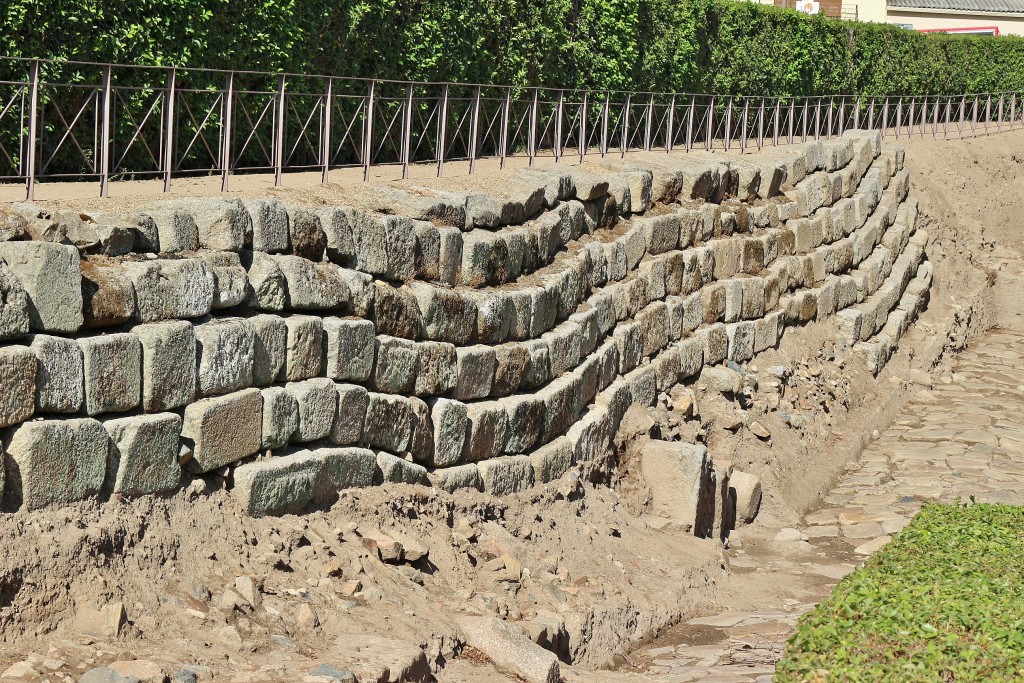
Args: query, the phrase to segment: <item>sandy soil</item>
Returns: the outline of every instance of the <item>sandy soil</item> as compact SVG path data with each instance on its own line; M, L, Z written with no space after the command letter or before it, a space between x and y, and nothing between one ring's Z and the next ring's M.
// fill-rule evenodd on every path
M583 680L586 671L623 662L615 658L686 617L770 606L794 586L765 585L756 572L729 572L729 553L716 541L696 539L681 530L653 528L643 515L648 493L625 450L548 486L502 500L475 493L447 494L401 486L349 492L332 508L300 517L254 520L242 515L226 489L231 482L197 480L173 497L83 503L56 510L0 516L0 671L15 662L29 661L51 681L77 681L84 671L119 660L148 659L169 676L188 663L208 667L218 681L297 681L327 662L342 668L360 658L344 636L368 634L423 645L438 681L502 681L494 668L463 647L451 619L462 613L493 614L528 621L553 617L564 624L563 671L568 680ZM912 169L912 192L921 201L921 223L933 237L928 256L936 269L931 304L879 379L836 356L830 323L788 331L780 348L763 353L751 363L761 369L780 364L801 375L798 390L817 406L799 430L769 411L763 421L772 433L771 443L721 429L712 416L738 407L716 394L699 395L701 419L685 421L662 410L660 427L678 438L704 438L714 456L760 475L767 493L760 517L739 536L749 548L814 508L874 432L890 423L912 390L911 371L943 372L971 337L1024 311L1023 298L1005 287L982 257L1017 241L1024 204L1019 189L1024 161L1024 130L973 140L910 140L905 164ZM375 529L400 532L430 554L412 563L383 563L362 540Z

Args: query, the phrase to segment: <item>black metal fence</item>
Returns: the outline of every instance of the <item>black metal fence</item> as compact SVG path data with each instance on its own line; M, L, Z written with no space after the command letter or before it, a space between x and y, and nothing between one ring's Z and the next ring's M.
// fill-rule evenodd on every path
M286 171L318 171L326 183L333 168L360 167L367 180L374 165L399 164L405 178L411 164L433 163L441 176L446 161L468 161L471 174L478 159L521 157L583 158L587 155L624 155L631 150L749 149L838 136L851 127L877 129L885 136L967 136L1012 129L1024 120L1024 98L1017 92L932 96L855 97L851 96L771 97L582 90L356 79L338 77L0 58L0 182L23 182L30 200L37 180L98 180L103 197L111 180L159 178L167 192L174 177L218 175L225 190L233 173L273 173L278 185Z

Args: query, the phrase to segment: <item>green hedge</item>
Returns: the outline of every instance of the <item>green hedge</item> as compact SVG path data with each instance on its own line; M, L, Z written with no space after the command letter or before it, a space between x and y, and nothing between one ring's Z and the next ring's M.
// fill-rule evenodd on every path
M128 63L329 73L338 75L641 90L787 95L810 94L937 94L1020 89L1024 86L1024 39L920 34L885 25L830 20L744 1L714 0L245 0L7 0L0 9L0 54Z
M835 587L831 597L801 619L776 669L775 680L781 683L812 681L816 683L894 681L905 683L986 681L992 683L1024 680L1024 568L1020 562L1024 549L1024 507L981 504L977 505L927 505L893 541Z

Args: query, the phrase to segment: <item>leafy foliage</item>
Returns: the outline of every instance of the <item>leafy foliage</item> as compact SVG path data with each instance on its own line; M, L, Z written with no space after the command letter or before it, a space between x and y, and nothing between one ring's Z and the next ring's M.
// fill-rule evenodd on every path
M248 0L7 0L0 8L0 54L107 62L326 73L345 76L642 90L785 96L811 94L942 94L1024 88L1024 39L920 34L887 25L836 21L754 3L714 0Z
M777 666L776 681L1018 681L1024 679L1024 566L1020 561L1024 548L1024 508L1006 505L927 505L903 532L866 564L839 582L831 597L803 618L789 644L784 658Z

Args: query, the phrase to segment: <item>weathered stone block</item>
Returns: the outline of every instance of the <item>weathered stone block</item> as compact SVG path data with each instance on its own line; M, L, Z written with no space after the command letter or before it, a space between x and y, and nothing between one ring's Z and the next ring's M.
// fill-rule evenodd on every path
M109 444L107 433L95 418L64 420L44 420L25 423L10 433L5 440L4 447L6 455L6 488L12 499L7 506L12 509L22 506L28 510L35 510L51 504L83 500L100 492L105 477Z
M95 337L85 337L78 340L83 356L85 409L90 416L106 412L121 412L133 409L139 405L141 392L141 345L137 336L132 333L119 333Z
M299 207L290 207L288 211L289 217L288 229L291 253L296 256L313 261L322 261L327 245L327 239L319 217L312 211Z
M205 249L236 252L243 248L246 235L254 233L251 218L240 200L234 199L204 198L176 200L179 207L191 213L197 229L199 245Z
M107 484L112 487L112 492L132 496L145 495L177 489L181 480L181 468L178 461L181 418L174 413L162 413L104 420L103 425L111 441Z
M385 452L376 453L377 465L381 472L383 483L397 483L418 484L430 487L430 480L424 467Z
M419 358L418 345L413 341L382 335L376 338L375 344L374 385L377 390L384 393L405 394L412 393L417 377L419 366Z
M476 302L471 298L463 296L458 292L422 282L411 282L406 287L415 298L421 315L423 334L427 339L445 341L462 346L470 341L475 331L477 312Z
M495 347L496 362L494 382L492 386L491 396L504 396L517 392L519 388L529 371L530 361L530 355L528 350L524 345L516 343L510 343Z
M0 339L6 340L18 338L28 333L30 326L29 301L28 295L22 285L5 262L0 261Z
M755 342L755 321L741 321L743 322L732 323L725 326L728 339L728 358L734 361L743 362L753 357Z
M500 401L506 413L506 427L504 443L502 449L505 453L514 454L524 453L534 446L540 436L544 421L544 401L538 396L530 394L516 394Z
M343 445L353 444L361 441L369 397L367 390L361 386L348 384L336 384L335 388L337 395L337 406L329 438L332 443Z
M27 296L30 328L44 332L76 332L84 323L81 277L78 252L73 246L45 242L24 241L20 242L0 242L0 255L7 263L8 267L20 283Z
M700 338L704 345L704 363L708 365L713 365L719 363L727 357L728 351L728 336L724 324L720 323L716 323L698 331L695 337Z
M287 290L287 305L290 310L334 310L350 305L350 296L349 289L337 266L330 263L314 262L298 256L281 255L273 257L285 278Z
M252 225L251 248L255 251L267 253L278 253L287 251L289 246L288 239L289 235L288 214L284 204L278 200L272 199L246 199L242 200L243 205L250 216Z
M36 408L39 412L60 413L74 413L80 410L83 400L84 373L82 353L75 340L39 334L32 337L30 347L37 360L35 396Z
M466 406L468 427L462 455L464 460L472 462L494 457L500 454L506 437L506 416L504 407L500 401L487 401L483 402L471 403Z
M35 402L37 367L38 363L35 355L29 347L12 345L0 347L0 411L0 427L4 427L24 421L33 414Z
M322 462L323 469L321 473L322 479L317 492L318 499L328 502L339 489L369 486L373 484L377 472L376 455L368 449L350 447L348 448L319 448L314 451L314 456Z
M428 396L446 394L456 385L457 377L457 356L456 349L453 345L441 342L418 342L417 346L419 357L418 369L415 379L415 393L419 396Z
M651 491L652 503L651 510L653 514L677 520L687 525L697 537L708 537L714 522L715 492L712 463L704 446L658 441L651 441L644 445L641 454L641 469L643 477Z
M482 487L479 472L478 466L474 463L470 464L442 468L434 470L429 474L433 487L449 492L461 489L469 489L478 490Z
M363 429L362 442L394 453L404 452L410 445L415 425L413 410L408 400L404 397L370 392Z
M492 390L494 377L497 361L495 352L492 347L481 345L466 347L460 347L456 349L457 359L457 381L451 396L459 400L469 400L487 397Z
M258 452L261 446L262 434L262 395L258 389L250 388L231 394L198 400L185 407L181 436L192 443L193 456L187 465L191 471L202 473L235 462Z
M307 450L289 455L248 463L236 468L234 472L235 487L232 492L238 499L244 511L253 517L298 513L316 498L318 480L323 469L322 461Z
M372 216L362 211L353 209L344 209L350 226L357 269L366 273L397 281L403 281L411 278L414 272L414 260L415 240L411 219L399 216Z
M278 380L289 381L297 381L320 375L323 351L323 322L319 317L300 315L291 315L284 319L287 330L287 341L284 364L278 376Z
M198 317L208 314L212 306L214 291L214 277L206 264L196 259L157 259L145 261L121 263L131 281L135 292L136 316L143 322L177 318L185 319Z
M378 333L410 339L416 339L422 336L423 324L419 307L415 298L409 290L405 287L396 288L386 283L374 280L373 285L375 292L375 299L372 312L372 319L376 326Z
M171 202L157 202L142 209L137 217L138 231L142 237L137 247L145 251L167 253L196 250L200 246L197 226L191 212L178 208Z
M121 324L135 317L135 298L133 285L117 262L104 260L94 257L81 262L83 310L84 327L91 329ZM6 307L0 307L0 334L5 328ZM17 299L12 299L13 292L4 296L8 302L5 306L15 306ZM4 291L2 271L0 268L0 292Z
M547 483L560 477L573 465L573 448L568 438L563 436L555 439L535 450L529 457L533 467L535 480L540 483Z
M315 378L302 381L286 384L287 390L297 402L298 425L291 439L297 442L310 442L327 437L331 430L336 415L338 395L334 382L328 378Z
M533 465L529 457L524 455L498 457L476 463L480 474L483 491L492 495L501 496L520 492L528 489L533 486L535 479Z
M246 271L242 266L238 254L231 252L198 252L195 257L207 264L213 277L214 291L211 305L213 309L220 309L235 306L245 301L248 291L248 283Z
M266 386L273 383L281 372L284 366L287 352L288 330L285 320L278 316L267 314L262 314L251 317L246 320L253 333L252 385L257 386Z
M369 379L373 370L375 354L375 330L373 322L363 319L330 317L323 320L326 350L326 376L336 380L348 380L358 382L363 382Z
M457 463L462 456L468 428L468 421L466 405L458 401L445 398L435 398L428 403L431 413L431 421L433 428L433 440L434 446L431 465L444 467Z
M261 448L266 449L278 449L287 445L298 428L299 419L297 399L285 387L273 386L261 390L262 402L262 415Z
M287 303L287 284L281 268L273 258L259 251L243 252L241 264L245 267L247 279L246 290L246 299L252 309L279 312L285 310Z
M582 378L571 372L555 379L536 394L545 404L544 423L540 439L541 443L545 443L564 433L568 428L578 417L582 404Z
M196 385L200 397L229 393L251 386L254 360L254 332L247 319L235 318L210 320L193 328L196 341Z

